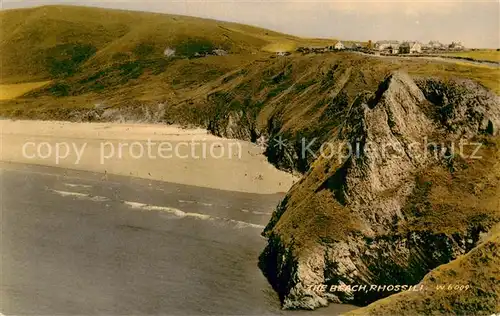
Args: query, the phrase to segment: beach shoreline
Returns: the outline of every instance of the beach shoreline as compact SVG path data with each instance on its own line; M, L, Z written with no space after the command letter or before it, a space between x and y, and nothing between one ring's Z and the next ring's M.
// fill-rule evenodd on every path
M278 169L269 163L263 153L263 149L252 143L239 140L221 138L210 134L204 129L187 129L172 125L119 123L80 123L56 121L0 120L0 161L58 167L77 170L129 176L231 191L263 194L284 193L297 181L298 177Z

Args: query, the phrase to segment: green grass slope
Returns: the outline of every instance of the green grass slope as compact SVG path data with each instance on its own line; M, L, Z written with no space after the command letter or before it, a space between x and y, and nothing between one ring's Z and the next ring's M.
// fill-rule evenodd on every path
M472 79L497 92L499 71L496 69L417 60L403 60L392 62L381 59L346 53L331 53L320 55L294 55L284 58L273 58L268 54L242 54L191 59L167 59L159 57L125 60L96 67L89 66L69 76L55 78L51 85L13 100L8 100L0 102L0 115L44 119L72 119L67 116L68 110L92 108L95 103L104 103L111 107L125 107L135 104L156 106L159 101L168 105L168 110L165 119L169 122L200 125L206 128L209 121L224 117L229 112L241 111L255 118L257 129L266 130L270 134L280 134L290 140L298 139L303 136L308 138L319 137L318 143L329 138L342 121L346 110L360 92L376 90L379 84L391 71L401 70L417 76L463 77ZM302 161L295 169L307 171L309 164ZM241 128L251 128L251 126L242 124Z
M176 49L177 55L192 56L195 52L208 51L217 48L222 48L234 54L256 52L273 43L288 42L297 43L305 41L296 37L256 27L239 24L185 16L70 6L45 6L29 9L4 10L0 12L0 17L2 34L0 44L1 68L1 83L10 83L43 79L72 75L89 67L101 67L111 63L141 59L162 58L164 50L168 47Z

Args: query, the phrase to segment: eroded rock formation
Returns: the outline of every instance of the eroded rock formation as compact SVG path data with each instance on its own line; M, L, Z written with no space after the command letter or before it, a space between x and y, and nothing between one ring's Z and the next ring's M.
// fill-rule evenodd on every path
M407 74L396 72L387 78L375 93L362 95L354 102L344 125L329 148L344 148L343 143L360 150L344 159L345 155L339 152L320 155L302 180L292 188L275 212L263 234L270 239L260 258L261 268L281 297L284 308L298 308L313 309L335 301L365 304L393 293L364 291L350 292L329 291L332 285L416 284L432 269L470 251L477 243L481 235L500 220L498 185L500 181L498 129L500 125L500 107L499 98L482 87L469 81L446 81L434 79L411 79ZM477 149L482 159L474 159L472 151Z

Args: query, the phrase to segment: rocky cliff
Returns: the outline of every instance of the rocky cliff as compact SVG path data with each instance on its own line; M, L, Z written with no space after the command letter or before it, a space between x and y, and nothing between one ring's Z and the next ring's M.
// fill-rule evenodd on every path
M497 225L483 241L468 253L447 264L441 266L432 271L417 285L418 291L405 291L375 302L365 307L347 314L351 316L360 315L436 315L492 315L500 310L500 289L498 285L500 281L500 226Z
M269 242L260 259L261 268L282 299L283 307L313 309L334 302L365 304L393 293L385 291L336 291L334 286L347 285L416 284L432 269L470 251L477 243L481 236L500 220L499 190L500 172L500 143L498 137L500 122L499 98L479 85L466 80L411 79L407 74L396 72L387 77L374 93L362 93L349 107L348 113L338 132L317 152L318 156L302 180L293 187L278 207L264 232Z

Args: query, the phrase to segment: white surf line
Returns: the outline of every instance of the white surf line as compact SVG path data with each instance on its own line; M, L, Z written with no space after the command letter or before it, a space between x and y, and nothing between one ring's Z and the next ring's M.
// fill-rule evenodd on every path
M66 197L75 197L81 199L85 199L97 202L100 202L109 201L110 199L106 197L102 196L93 196L89 194L86 194L77 192L63 191L59 190L49 189L51 191L61 196Z
M75 188L92 188L92 186L91 185L79 184L67 183L63 183L65 186Z
M197 204L209 207L210 207L214 204L200 202L189 200L178 200L179 203L192 204Z
M97 172L73 169L66 169L72 172L77 172L90 173L101 176L101 179L96 179L73 176L68 175L64 174L58 174L47 172L36 171L30 170L24 170L17 168L8 166L3 168L2 165L7 165L11 163L0 160L0 170L11 171L26 174L33 174L37 175L48 176L58 178L64 178L64 180L83 180L98 183L96 184L101 184L105 182L107 184L111 184L120 186L124 184L123 182L112 181L107 179L104 182L102 176L105 174ZM33 165L39 167L47 167L52 168L65 169L65 168L54 167L39 165ZM12 164L24 165L20 163L14 163ZM114 174L108 174L114 176L121 176ZM139 180L145 180L142 178L135 178Z
M195 201L187 200L178 200L178 202L183 203L192 204L197 203Z
M174 215L180 218L190 217L203 220L218 220L235 224L235 228L244 228L248 227L253 228L264 229L265 226L232 219L223 218L219 217L213 217L209 215L205 214L185 212L179 209L170 207L150 205L143 203L128 201L121 201L126 205L134 209L149 211L155 211L166 212L170 214Z
M219 219L227 221L236 224L236 228L244 228L248 227L260 229L264 229L266 227L263 225L255 224L242 221L235 220L231 219L217 218Z
M81 198L88 197L88 194L85 194L76 192L62 191L58 190L50 189L51 191L56 193L60 195L65 197L68 196L72 196Z
M178 200L179 203L192 204L197 204L209 207L213 206L213 204L200 202L189 200ZM253 211L245 209L241 209L240 211L246 213L251 213L257 215L272 215L272 213L267 212ZM230 206L226 206L227 209L231 208Z
M266 212L255 211L251 211L251 213L258 215L272 215L272 213Z
M127 201L123 201L123 203L130 207L134 209L138 209L150 211L160 211L170 213L176 216L181 217L186 217L188 213L185 212L176 208L167 207L150 205L143 203Z
M4 170L11 171L26 174L33 174L45 176L49 176L59 178L63 178L67 180L83 180L98 183L103 183L102 176L104 174L97 172L81 170L73 169L66 169L73 172L77 172L80 171L86 173L91 173L95 175L99 175L102 177L99 179L95 179L72 176L64 174L58 174L47 172L36 171L30 170L24 170L13 167L5 167L0 170ZM106 180L106 184L123 185L123 183L109 180ZM63 169L65 168L54 167L38 165L34 166L41 167L45 167ZM8 164L11 162L0 161L0 169L2 164ZM14 164L23 165L20 163L12 163Z
M150 205L142 203L127 201L123 201L123 203L134 209L138 209L150 211L157 211L166 212L182 218L185 217L191 217L195 218L209 220L207 219L212 219L211 216L205 214L185 212L179 209L170 207Z
M251 211L246 209L242 209L239 211L246 213L251 213L257 215L272 215L272 213L266 212L255 211Z

